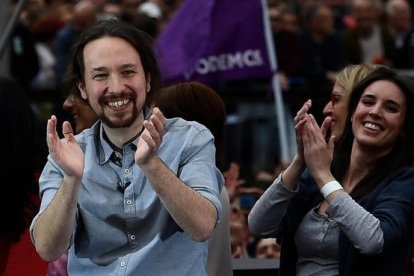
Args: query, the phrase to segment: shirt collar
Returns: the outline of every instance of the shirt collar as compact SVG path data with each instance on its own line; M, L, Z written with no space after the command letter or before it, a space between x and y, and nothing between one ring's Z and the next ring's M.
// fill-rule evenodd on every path
M102 165L107 162L110 158L114 151L111 146L104 138L104 130L101 122L99 120L99 122L96 126L94 134L95 140L96 149L97 157L99 161L99 164ZM129 146L133 149L132 150L136 151L137 145L136 147L139 137L139 136L132 140L127 144L123 146ZM149 109L150 108L145 107L144 110L144 118L146 121L150 117L152 113Z

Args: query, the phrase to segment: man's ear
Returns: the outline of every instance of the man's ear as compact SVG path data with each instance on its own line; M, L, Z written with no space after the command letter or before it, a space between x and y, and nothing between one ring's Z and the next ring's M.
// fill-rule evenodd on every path
M76 82L78 83L76 84L80 92L81 96L84 100L87 100L88 98L85 88L85 86L84 82L78 81L80 82Z

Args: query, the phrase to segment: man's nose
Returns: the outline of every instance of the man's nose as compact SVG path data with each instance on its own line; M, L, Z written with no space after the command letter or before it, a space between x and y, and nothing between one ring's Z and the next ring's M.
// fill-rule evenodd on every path
M111 75L109 79L108 86L109 91L113 93L118 93L124 91L125 87L124 83L121 77L117 75Z

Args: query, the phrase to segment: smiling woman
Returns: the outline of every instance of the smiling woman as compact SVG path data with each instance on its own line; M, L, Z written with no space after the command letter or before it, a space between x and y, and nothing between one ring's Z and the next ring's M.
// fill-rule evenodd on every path
M257 202L249 214L249 226L252 232L259 236L276 236L281 244L280 272L284 275L306 275L310 273L344 275L403 275L405 269L410 263L414 245L414 170L412 166L414 155L414 131L412 127L414 120L414 96L411 82L390 69L382 67L375 70L357 85L351 93L343 135L336 145L335 154L333 136L327 143L324 137L332 118L327 118L320 128L311 114L307 114L311 102L306 103L295 119L297 134L298 152L292 163L274 182Z
M401 135L406 111L406 103L404 94L397 85L390 81L386 80L379 80L369 85L363 94L352 118L355 122L352 129L358 146L376 147L384 149L384 153L378 152L378 155L385 155L391 150L399 135Z
M334 171L341 178L346 173L342 167L350 165L345 165L346 160L350 157L354 141L361 146L367 145L365 158L373 157L375 162L372 170L367 170L367 174L364 178L365 185L359 185L353 191L356 195L365 194L362 190L371 191L383 179L394 170L413 163L414 153L414 146L411 142L414 135L414 130L412 126L414 122L414 100L412 82L400 76L390 69L380 68L355 87L350 99L349 113L343 136L340 142L334 162ZM368 128L374 125L374 130ZM372 141L368 145L364 143ZM377 138L375 141L368 140Z

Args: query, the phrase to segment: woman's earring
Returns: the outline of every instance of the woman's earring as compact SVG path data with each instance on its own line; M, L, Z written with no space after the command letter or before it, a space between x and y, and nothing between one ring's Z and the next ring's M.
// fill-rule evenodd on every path
M147 83L147 93L150 92L151 88L151 87L150 83Z

